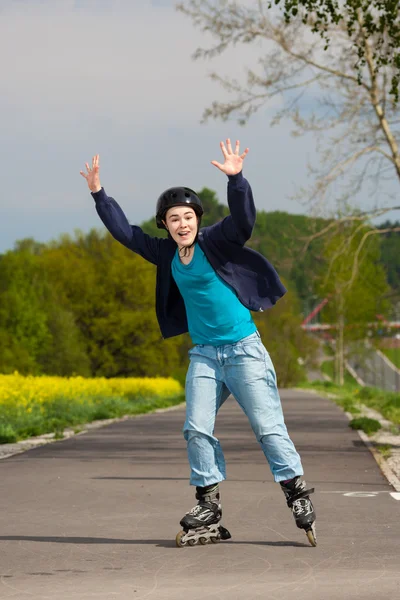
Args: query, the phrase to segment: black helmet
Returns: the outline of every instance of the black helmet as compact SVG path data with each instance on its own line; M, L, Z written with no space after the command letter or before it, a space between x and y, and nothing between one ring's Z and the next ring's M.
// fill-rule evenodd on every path
M184 206L186 205L192 208L199 218L203 215L203 208L201 200L192 189L185 187L174 187L168 189L161 194L157 201L156 212L156 221L158 229L166 229L163 221L169 208L176 206Z

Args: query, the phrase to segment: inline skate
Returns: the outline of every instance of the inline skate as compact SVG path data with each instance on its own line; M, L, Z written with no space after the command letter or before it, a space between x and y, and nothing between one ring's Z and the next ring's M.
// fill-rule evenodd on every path
M316 514L312 503L308 495L314 492L314 488L306 489L306 483L298 476L291 480L280 484L285 495L288 506L292 511L297 527L305 530L308 540L313 547L317 545L315 522Z
M219 485L215 484L207 487L196 487L196 498L199 502L188 512L187 512L180 522L183 530L178 533L176 537L176 545L179 547L201 545L205 545L209 543L217 543L222 540L226 540L231 538L231 533L220 524L222 516L222 509L220 501Z

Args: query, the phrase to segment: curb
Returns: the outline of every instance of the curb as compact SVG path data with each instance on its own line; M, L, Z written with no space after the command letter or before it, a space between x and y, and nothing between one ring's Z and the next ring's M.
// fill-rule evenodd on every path
M386 461L363 430L356 430L358 433L361 439L370 451L378 465L383 474L391 485L393 486L396 492L400 492L400 480L390 467L388 465ZM351 413L345 412L345 414L350 422L355 417Z
M363 430L357 430L362 440L369 449L374 457L383 474L396 491L396 492L400 492L400 480L397 476L388 465L386 461L376 449L373 444Z

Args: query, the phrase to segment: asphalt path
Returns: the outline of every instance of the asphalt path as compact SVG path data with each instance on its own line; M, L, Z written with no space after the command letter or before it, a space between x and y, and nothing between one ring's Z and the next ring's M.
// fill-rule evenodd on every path
M284 390L282 398L288 429L302 457L307 483L317 488L313 498L317 513L318 547L311 548L303 531L297 529L279 486L274 483L266 462L245 417L232 398L221 408L216 431L226 455L228 480L221 485L224 525L231 531L233 539L213 545L179 548L174 545L182 515L194 505L194 488L190 487L185 444L181 433L184 417L184 408L126 420L1 460L0 465L0 599L25 600L141 599L152 600L181 599L249 600L263 597L269 600L339 600L400 598L400 502L357 433L350 429L345 414L329 400L304 392Z

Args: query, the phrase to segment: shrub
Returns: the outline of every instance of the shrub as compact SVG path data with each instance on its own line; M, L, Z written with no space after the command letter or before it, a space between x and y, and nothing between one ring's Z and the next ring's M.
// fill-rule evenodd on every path
M377 420L366 417L358 417L351 420L349 425L352 429L364 431L367 435L372 435L377 432L381 428L381 424Z

